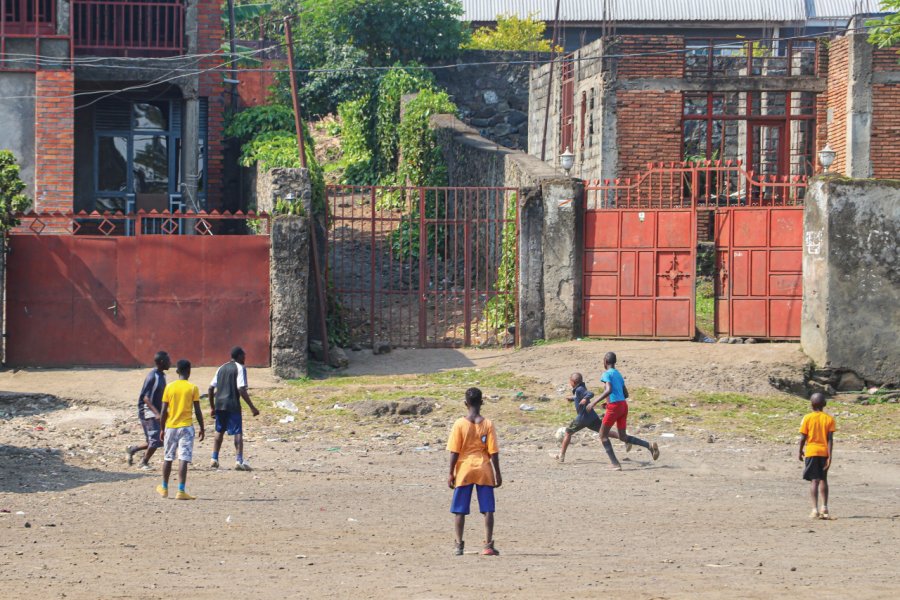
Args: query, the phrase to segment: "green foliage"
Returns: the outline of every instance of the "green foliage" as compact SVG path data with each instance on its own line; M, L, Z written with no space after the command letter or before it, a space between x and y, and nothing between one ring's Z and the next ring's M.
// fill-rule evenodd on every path
M14 154L7 150L0 150L0 231L5 231L18 224L18 220L14 217L15 213L23 212L29 208L31 201L22 193L26 187L20 176L20 169Z
M518 263L517 248L517 194L512 194L508 201L501 239L501 256L496 285L496 289L500 294L490 299L486 305L484 317L489 326L496 329L505 328L515 323L515 310L517 293L517 267Z
M290 215L303 216L305 213L302 203L297 200L289 200L280 198L275 201L274 214L279 215Z
M296 138L294 133L287 131L275 131L261 134L243 145L240 162L244 166L250 167L257 164L265 170L281 167L286 168L300 168L300 164ZM324 214L325 208L325 189L324 172L315 157L314 143L306 127L304 126L304 143L308 169L312 185L312 204L315 214Z
M275 132L295 132L295 126L293 109L285 105L271 104L248 108L231 117L225 129L225 135L229 137L235 137L245 142L264 134Z
M867 21L866 24L870 29L869 36L869 41L873 44L881 48L885 48L900 45L900 0L882 0L881 5L881 10L886 12L891 11L892 13L882 18Z
M407 65L406 67L390 70L379 80L374 134L375 144L375 171L379 178L396 171L397 165L399 141L398 126L400 119L401 100L404 95L435 87L432 73L417 65Z
M471 36L471 40L462 46L467 49L503 51L520 51L551 52L551 41L545 38L546 23L536 19L534 13L523 19L513 14L497 16L497 29L486 27L478 28ZM562 47L557 47L558 52L562 51Z
M372 108L373 104L371 95L366 95L358 99L344 102L338 106L338 113L341 123L341 148L347 164L344 174L343 183L351 185L368 185L377 182L373 167L373 142L374 117Z

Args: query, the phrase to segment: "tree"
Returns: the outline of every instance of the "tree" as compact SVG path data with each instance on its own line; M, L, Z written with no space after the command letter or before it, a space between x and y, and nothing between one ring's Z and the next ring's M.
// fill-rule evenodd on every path
M19 223L13 214L24 211L30 206L30 200L22 193L26 187L19 174L19 166L13 153L7 150L0 150L0 231L4 231Z
M485 27L480 28L473 33L470 41L464 45L466 49L551 52L551 41L545 38L546 23L535 19L534 13L523 19L515 15L498 15L496 29ZM561 52L561 47L556 49Z
M881 9L886 12L889 11L895 11L883 18L867 21L866 25L871 28L869 36L869 41L878 47L885 48L900 45L900 0L882 0L881 5Z

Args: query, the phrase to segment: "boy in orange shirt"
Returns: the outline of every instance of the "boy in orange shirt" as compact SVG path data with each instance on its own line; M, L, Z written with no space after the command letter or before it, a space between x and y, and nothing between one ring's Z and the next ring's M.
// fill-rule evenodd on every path
M468 415L459 419L454 423L447 445L450 456L448 485L454 492L450 511L455 515L456 555L464 555L463 535L465 518L469 511L473 487L477 489L479 508L485 519L486 540L482 555L495 556L500 554L494 547L493 532L495 505L494 488L502 485L502 478L499 462L499 451L495 431L491 421L481 416L482 392L474 386L466 391L465 404L469 411Z
M810 489L810 495L813 507L809 517L831 520L828 509L828 491L827 474L830 467L833 453L833 434L835 430L835 419L823 411L826 404L825 396L821 393L815 393L810 398L812 411L803 418L800 429L799 460L805 462L803 473L803 479L811 482ZM819 494L822 498L822 506L820 512L818 505Z

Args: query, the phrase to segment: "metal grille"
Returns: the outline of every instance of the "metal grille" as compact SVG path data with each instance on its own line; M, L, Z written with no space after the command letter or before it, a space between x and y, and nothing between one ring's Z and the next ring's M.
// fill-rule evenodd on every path
M447 347L513 345L516 341L518 270L518 229L517 190L511 188L327 187L327 277L337 303L347 341L367 346L386 341L396 347Z

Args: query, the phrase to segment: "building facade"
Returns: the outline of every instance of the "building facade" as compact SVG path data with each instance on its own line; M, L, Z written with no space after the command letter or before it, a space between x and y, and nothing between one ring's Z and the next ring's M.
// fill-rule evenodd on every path
M209 0L122 1L118 0L8 0L0 25L0 147L14 151L35 210L65 212L223 209L223 133L225 109L230 99L223 78L228 58L219 52L223 35L220 4Z

